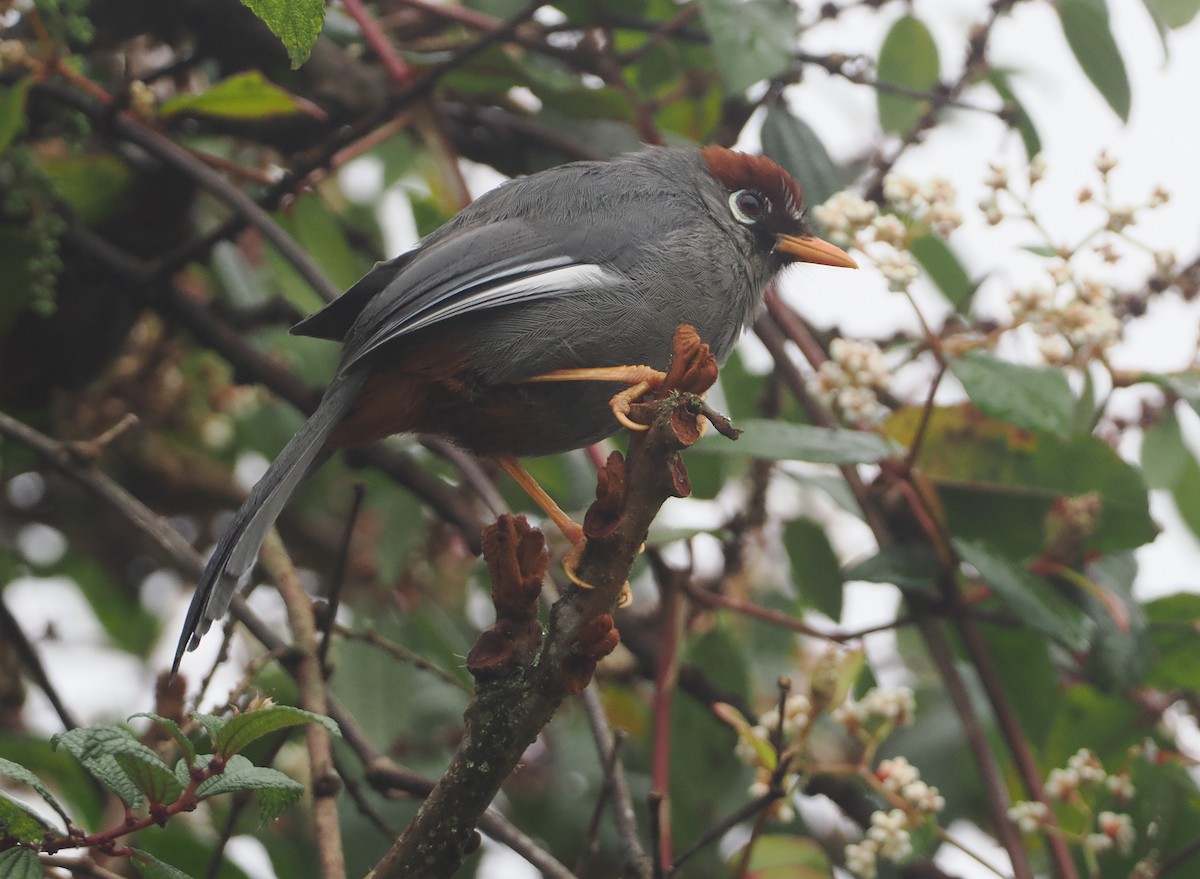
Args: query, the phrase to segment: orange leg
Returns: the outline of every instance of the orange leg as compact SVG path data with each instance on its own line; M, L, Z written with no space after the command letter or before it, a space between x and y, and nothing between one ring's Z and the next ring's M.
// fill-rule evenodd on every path
M572 545L563 561L564 570L568 578L578 587L589 589L594 588L575 573L586 542L582 526L572 520L512 455L497 455L495 459L498 463L546 514ZM624 583L618 603L620 607L628 606L632 599L629 584Z
M646 425L632 421L628 416L632 403L646 393L660 386L667 376L662 371L643 365L568 369L557 370L530 378L530 382L571 381L603 381L628 383L630 387L613 396L609 404L617 420L627 429L641 431L648 429Z

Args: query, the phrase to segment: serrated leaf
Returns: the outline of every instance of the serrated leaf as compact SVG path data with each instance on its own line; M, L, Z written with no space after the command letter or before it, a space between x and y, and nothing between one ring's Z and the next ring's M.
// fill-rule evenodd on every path
M794 10L784 0L700 0L701 13L711 40L713 52L727 92L737 96L754 83L777 76L787 69L796 50L797 26Z
M113 755L118 765L123 771L152 804L168 804L174 802L181 795L182 787L171 769L149 749L144 750L131 750Z
M148 718L156 724L166 729L179 746L187 764L192 764L195 759L195 748L193 744L184 733L181 727L173 720L151 712L143 712L132 715L129 720L140 717Z
M165 102L159 109L160 116L167 118L180 113L226 119L242 120L274 118L302 114L312 114L313 109L310 105L266 79L260 71L249 71L228 77L202 92L195 94L185 94Z
M0 853L0 879L42 879L44 872L36 852L30 849L22 848L12 848Z
M128 753L140 747L156 758L150 749L136 741L128 731L120 727L108 725L98 725L73 729L52 737L51 742L55 748L61 747L78 760L91 774L132 808L139 808L144 800L143 793L116 760L116 753Z
M29 89L34 84L34 77L30 75L19 80L7 88L0 88L0 156L4 153L24 127L26 102Z
M939 290L956 310L963 312L976 288L958 257L941 237L931 232L914 239L909 246L910 252L925 270Z
M976 569L981 577L1004 602L1018 619L1074 650L1083 650L1089 643L1094 630L1082 609L1073 603L1042 577L1032 574L1018 564L981 542L954 539L951 544L962 559Z
M843 581L860 581L892 584L904 591L928 592L940 572L940 565L935 552L928 546L919 544L910 546L894 545L882 547L878 553L846 569L843 573Z
M293 70L302 65L308 58L324 24L325 9L324 0L242 0L243 4L252 10L282 42L288 53Z
M51 828L45 821L28 807L0 792L0 839L11 837L23 842L39 842Z
M1032 119L1024 105L1012 90L1008 75L1004 70L992 70L987 77L988 82L992 85L1000 98L1011 106L1015 112L1015 123L1025 149L1027 158L1031 160L1042 152L1041 140Z
M190 715L205 728L211 741L215 743L218 739L224 727L228 722L227 719L216 715L198 712L194 712Z
M938 84L940 69L937 47L930 32L924 23L914 16L907 15L894 22L881 47L877 69L877 80L917 92L928 92ZM882 89L877 91L878 114L883 131L894 133L904 133L912 129L929 107L928 101L888 92Z
M835 621L841 619L844 588L838 561L824 528L810 519L801 518L787 522L784 527L784 544L791 564L792 574L799 596L799 604L803 607L812 607Z
M1048 367L1034 367L1002 361L982 352L974 351L948 361L950 370L961 383L972 402L990 416L1025 429L1046 431L1064 437L1071 436L1075 401L1066 378L1062 371Z
M693 447L693 453L712 454L758 458L768 460L793 460L834 464L873 463L896 454L898 450L888 439L874 433L844 429L833 429L769 420L751 420L740 423L743 433L735 443L722 436L709 436Z
M145 850L131 847L132 856L131 860L140 874L148 879L193 879L190 875L175 867L162 861Z
M1096 559L1085 566L1083 573L1091 585L1083 599L1083 608L1096 626L1086 668L1087 677L1106 692L1123 693L1142 682L1150 662L1150 646L1146 619L1140 604L1133 596L1133 581L1136 574L1136 563L1132 553L1117 553Z
M0 776L11 779L27 786L35 791L63 820L68 825L72 823L70 818L49 789L36 775L25 767L8 759L0 758Z
M333 734L340 735L340 729L332 719L290 706L275 705L268 707L246 712L231 719L224 725L214 740L214 749L220 755L230 757L239 753L256 740L275 731L309 723L317 723Z
M805 122L780 107L772 107L767 110L761 133L763 153L777 162L802 185L805 203L811 205L823 204L829 197L842 190L848 182L847 177L834 162L815 133Z
M1123 122L1127 122L1130 110L1131 96L1130 86L1124 62L1110 28L1109 15L1106 0L1057 0L1057 6L1064 35L1076 59L1084 73Z
M274 819L302 796L304 791L303 785L276 769L255 766L247 759L239 755L230 758L223 772L203 782L196 790L196 797L203 798L242 791L254 791L258 799L263 821L267 822Z

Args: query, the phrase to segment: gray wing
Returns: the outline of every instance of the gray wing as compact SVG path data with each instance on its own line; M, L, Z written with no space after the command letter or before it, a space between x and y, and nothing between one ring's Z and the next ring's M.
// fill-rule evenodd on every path
M398 268L384 264L374 271L390 271L393 276L382 285L368 276L358 283L377 289L362 307L355 322L345 336L344 369L400 337L441 322L479 311L556 297L596 294L629 286L629 279L603 247L589 246L589 241L617 240L593 226L569 231L553 229L521 219L508 219L472 228L460 229L427 245Z

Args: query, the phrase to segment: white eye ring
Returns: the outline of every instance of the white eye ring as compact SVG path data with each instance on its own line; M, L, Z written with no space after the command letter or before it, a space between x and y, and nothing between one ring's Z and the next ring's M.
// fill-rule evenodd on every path
M747 225L754 225L768 210L767 203L764 197L754 191L743 189L729 194L729 206L734 219L740 223Z

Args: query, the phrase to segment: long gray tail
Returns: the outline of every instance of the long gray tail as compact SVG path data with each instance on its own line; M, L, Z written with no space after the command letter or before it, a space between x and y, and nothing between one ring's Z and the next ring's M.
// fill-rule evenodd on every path
M212 623L225 615L240 579L252 565L267 534L295 490L308 474L325 462L329 455L324 441L349 408L363 382L362 374L338 375L326 392L315 412L289 441L239 508L231 525L218 543L203 572L189 608L172 665L172 676L177 671L184 652L195 648Z

